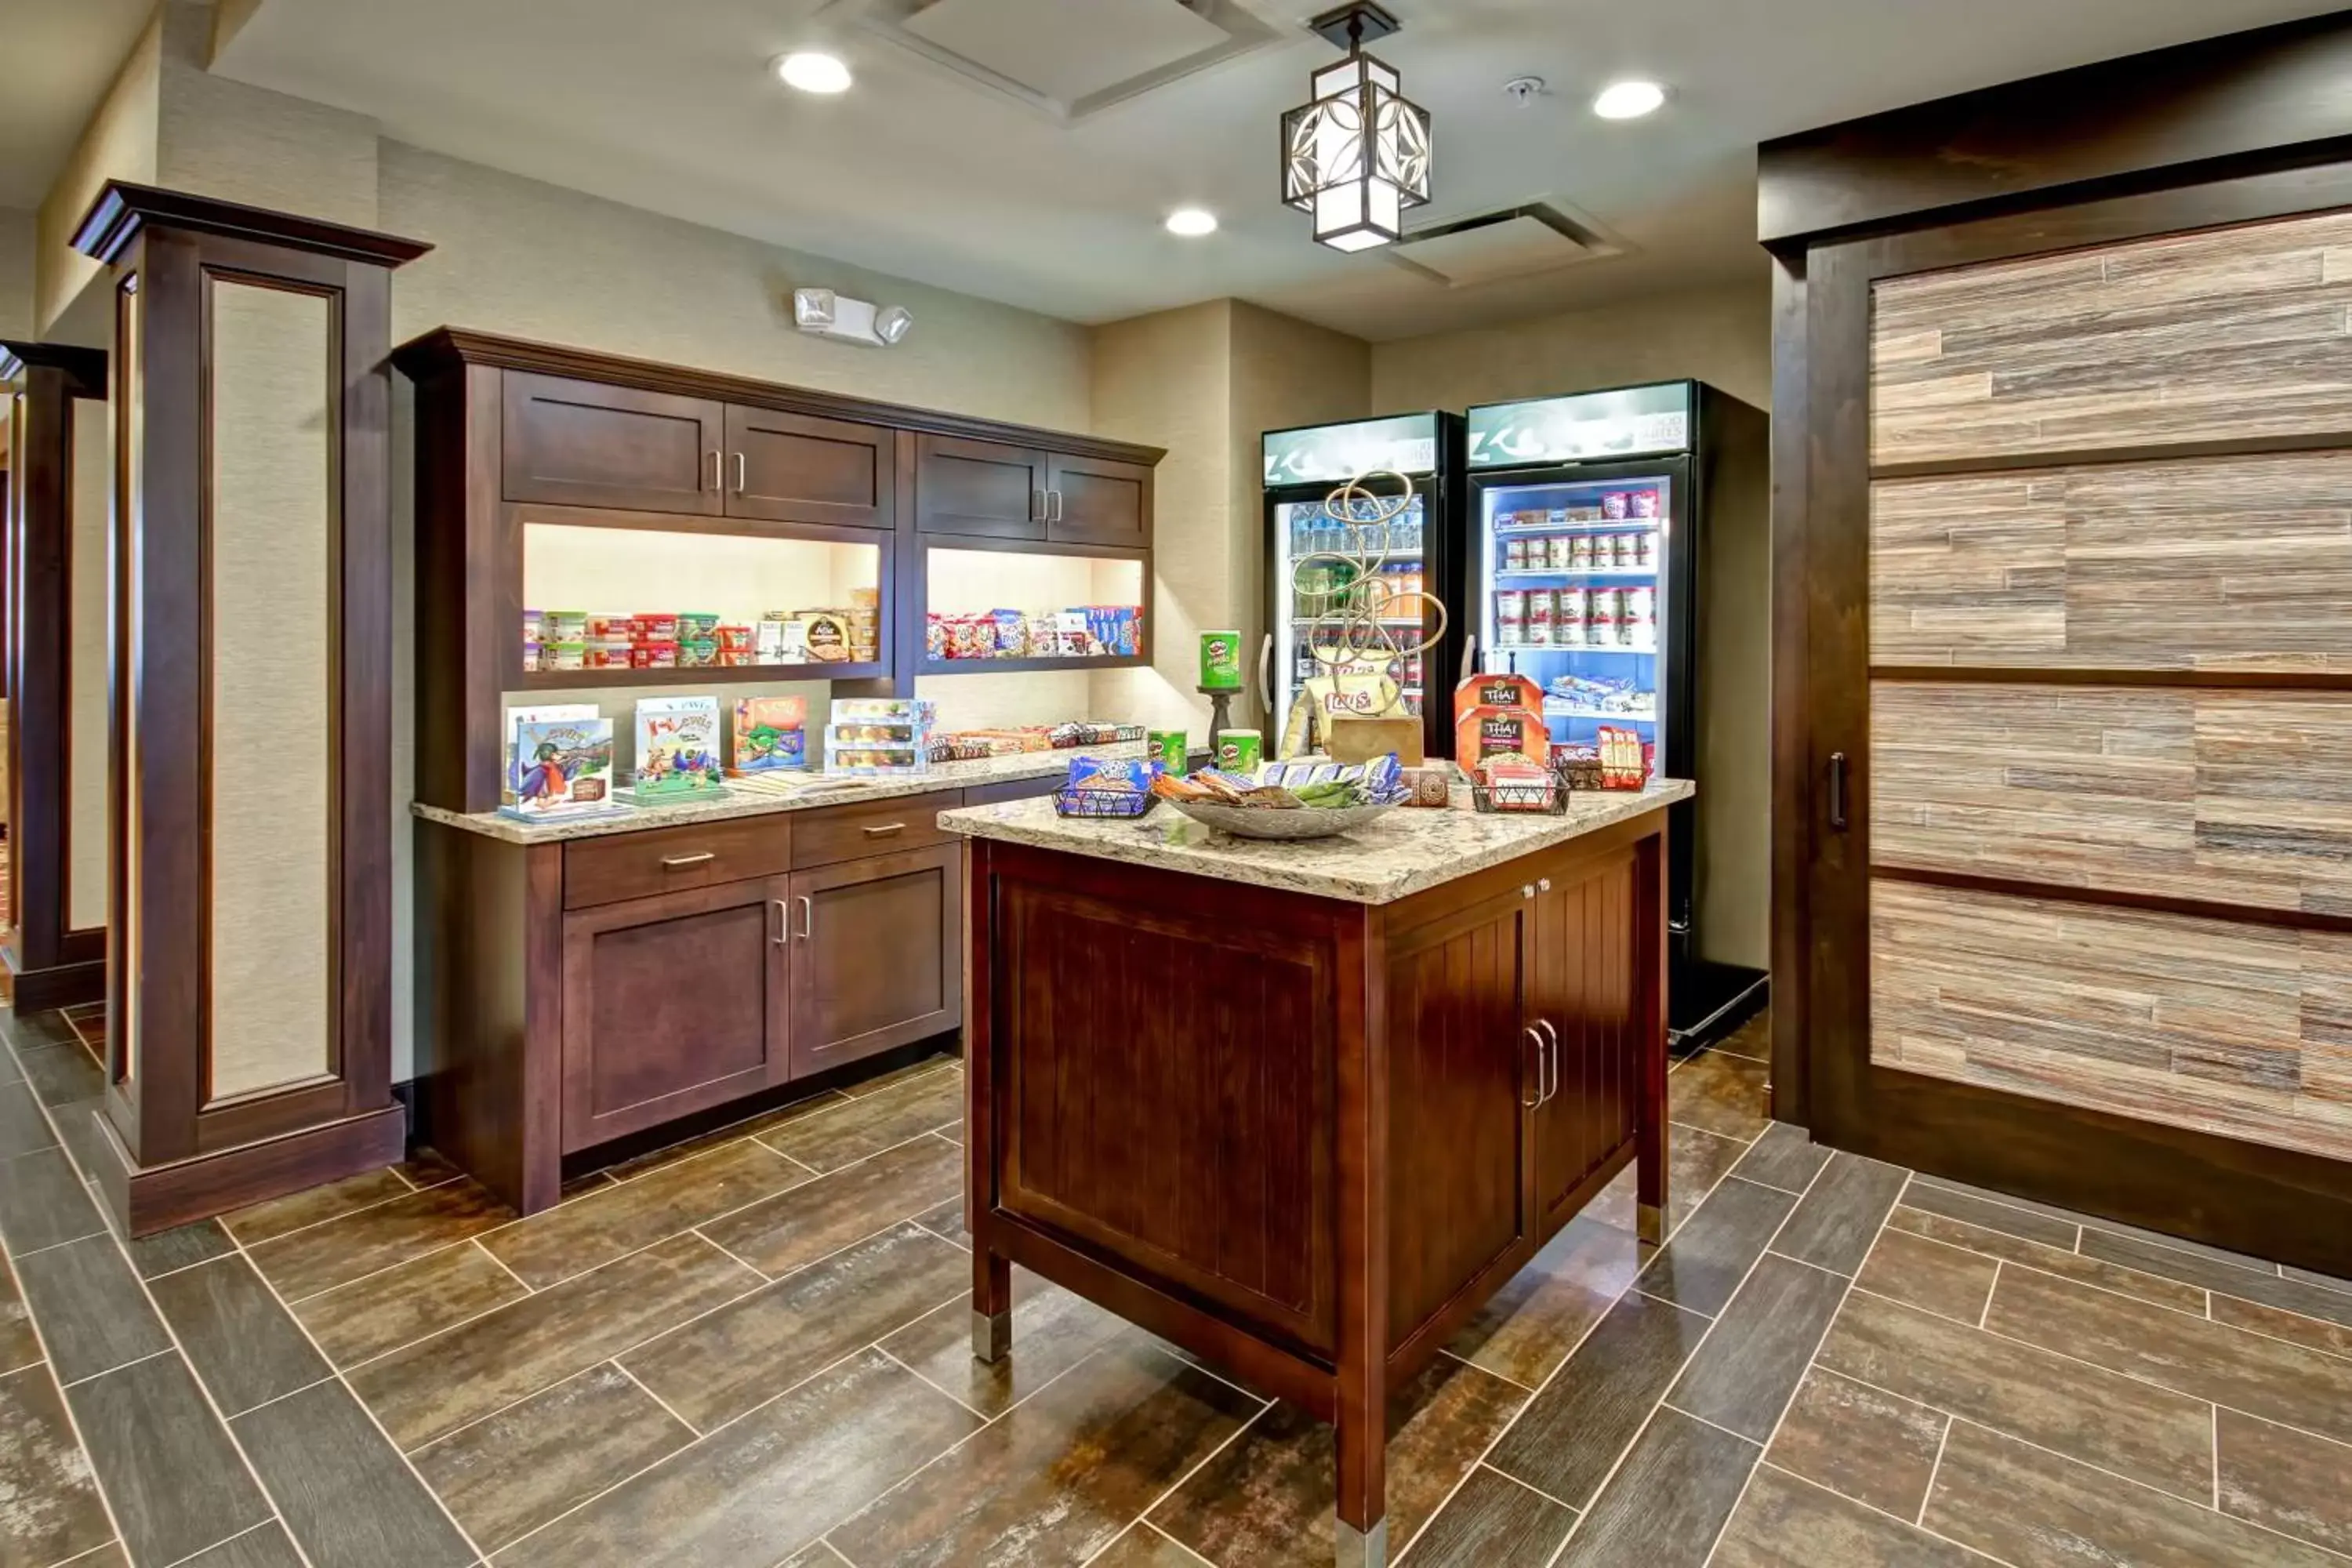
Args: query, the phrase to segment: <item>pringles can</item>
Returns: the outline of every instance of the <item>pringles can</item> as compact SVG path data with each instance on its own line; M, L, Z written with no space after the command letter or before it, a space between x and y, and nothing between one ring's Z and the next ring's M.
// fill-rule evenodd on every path
M1263 762L1263 740L1259 731L1235 729L1216 731L1217 766L1225 773L1254 773Z
M1166 773L1178 778L1184 777L1189 772L1188 732L1179 730L1150 731L1148 737L1148 757L1160 763Z
M1241 634L1238 630L1205 631L1200 634L1200 687L1205 690L1239 690L1243 685Z

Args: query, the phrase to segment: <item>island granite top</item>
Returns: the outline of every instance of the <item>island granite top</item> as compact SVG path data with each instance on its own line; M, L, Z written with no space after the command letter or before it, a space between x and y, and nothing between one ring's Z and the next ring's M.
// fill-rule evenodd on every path
M1081 755L1140 759L1148 749L1142 742L1012 754L973 761L940 763L921 773L880 776L806 774L811 786L804 795L784 796L742 790L715 796L635 807L620 816L529 823L497 812L460 813L416 803L411 808L417 817L515 845L543 844L879 800L1020 780L1064 776L1071 760Z
M940 827L965 836L1108 859L1365 904L1389 903L1692 797L1696 785L1685 781L1661 781L1640 792L1581 792L1572 795L1566 816L1481 814L1469 809L1467 791L1456 788L1454 805L1445 810L1403 806L1389 811L1357 831L1325 839L1281 842L1240 839L1187 818L1164 803L1141 822L1060 817L1045 797L945 811L938 817Z

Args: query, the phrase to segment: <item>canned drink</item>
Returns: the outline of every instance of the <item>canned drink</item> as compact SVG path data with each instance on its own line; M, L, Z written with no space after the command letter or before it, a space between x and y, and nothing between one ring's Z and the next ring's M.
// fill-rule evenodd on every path
M1625 590L1624 627L1626 642L1637 646L1654 646L1656 630L1654 590L1643 586Z
M1570 570L1591 571L1595 563L1595 537L1589 533L1580 533L1572 536Z
M1222 771L1241 773L1254 773L1263 762L1263 738L1257 731L1224 730L1218 731L1216 737L1217 764Z
M1517 646L1523 643L1528 612L1528 593L1523 590L1501 590L1496 594L1496 642L1502 646Z
M1589 633L1590 596L1589 592L1580 586L1560 590L1553 627L1553 641L1557 647L1586 647Z
M1621 592L1615 589L1597 588L1591 591L1588 624L1588 642L1593 646L1617 646L1621 643L1620 626Z
M1181 730L1150 731L1148 739L1148 756L1161 764L1163 771L1171 775L1181 778L1189 773L1188 732Z
M1551 646L1553 642L1553 626L1558 597L1557 592L1552 590L1532 590L1527 595L1525 641L1528 646L1538 647Z

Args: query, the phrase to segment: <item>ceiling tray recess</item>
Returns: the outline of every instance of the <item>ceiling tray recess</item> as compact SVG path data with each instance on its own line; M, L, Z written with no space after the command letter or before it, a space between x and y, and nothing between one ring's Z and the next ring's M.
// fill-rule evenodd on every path
M940 68L1065 123L1075 122L1193 72L1261 48L1293 41L1294 35L1274 28L1236 0L829 0L818 16L854 24Z

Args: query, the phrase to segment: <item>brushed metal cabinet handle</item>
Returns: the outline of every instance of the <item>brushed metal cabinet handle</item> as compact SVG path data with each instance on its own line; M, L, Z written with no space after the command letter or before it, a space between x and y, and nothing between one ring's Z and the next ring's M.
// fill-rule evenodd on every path
M1543 1079L1542 1058L1544 1048L1542 1037L1533 1026L1523 1028L1523 1035L1535 1044L1537 1054L1536 1089L1533 1098L1521 1097L1519 1102L1524 1109L1533 1109L1544 1102L1541 1089Z
M863 832L866 837L875 838L893 836L902 833L908 826L903 821L886 825L864 827Z
M776 933L772 940L773 944L782 947L786 945L790 935L790 921L789 912L785 900L779 899L770 900L776 912Z
M1045 491L1041 489L1033 489L1029 521L1045 521L1046 515Z
M1559 1047L1558 1031L1549 1019L1538 1018L1535 1026L1543 1032L1549 1043L1545 1058L1549 1068L1547 1085L1538 1104L1547 1103L1557 1095L1559 1080Z
M716 447L707 453L709 464L709 489L718 492L722 487L722 453Z
M1551 890L1552 884L1549 878L1538 879L1538 888L1540 892L1548 892Z
M678 868L706 863L715 859L715 852L706 851L691 854L662 857L660 863L666 868Z
M735 478L734 491L739 495L745 493L747 489L747 458L745 453L739 451L734 454L735 468Z
M803 911L803 929L801 934L803 940L814 937L814 907L813 899L807 895L802 895L797 897Z
M1057 522L1064 521L1065 511L1065 502L1063 492L1055 489L1048 491L1050 508L1049 521Z
M1828 799L1829 826L1834 830L1843 831L1849 827L1848 785L1848 757L1844 752L1832 752L1829 760Z
M1521 891L1523 899L1532 900L1536 895L1536 889L1533 884L1523 885Z

